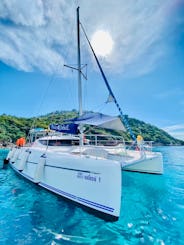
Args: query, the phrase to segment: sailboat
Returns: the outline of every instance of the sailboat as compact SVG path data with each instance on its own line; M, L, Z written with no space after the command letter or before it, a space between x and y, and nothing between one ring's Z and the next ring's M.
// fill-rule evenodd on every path
M88 113L84 114L82 110L82 96L81 73L80 42L80 30L81 24L79 18L79 6L77 9L77 29L78 51L78 77L79 111L79 117L70 119L63 125L52 124L49 131L41 129L34 129L30 130L31 144L20 147L14 147L9 153L6 159L9 160L11 167L20 175L34 183L50 191L85 207L90 211L107 220L118 220L120 215L122 182L122 170L136 171L161 174L163 171L163 165L161 153L154 153L145 149L144 145L139 143L139 151L134 150L126 146L123 138L111 135L84 135L84 125L92 125L104 128L120 130L126 130L128 123L120 117L114 117L98 113ZM112 98L118 107L121 115L122 112L108 83L105 77L105 82ZM101 72L104 78L105 76L100 65Z

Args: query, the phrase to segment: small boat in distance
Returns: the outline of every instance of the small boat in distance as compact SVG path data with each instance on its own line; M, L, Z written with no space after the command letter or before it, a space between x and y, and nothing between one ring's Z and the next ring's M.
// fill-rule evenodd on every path
M122 137L110 135L84 135L84 125L92 125L110 129L125 130L122 118L109 116L99 113L91 113L83 114L82 107L81 67L80 54L80 35L79 6L77 9L77 29L78 51L78 68L79 106L79 117L71 119L63 125L50 125L50 131L44 130L30 130L31 143L21 147L14 147L9 153L7 157L13 169L19 174L32 182L61 196L84 206L107 220L117 220L120 215L122 183L122 170L161 174L163 173L163 163L161 154L157 153L151 152L149 147L146 148L142 141L136 146L138 150L135 149L136 140L132 145L126 145ZM113 97L116 105L118 105L107 81L105 81L111 96Z

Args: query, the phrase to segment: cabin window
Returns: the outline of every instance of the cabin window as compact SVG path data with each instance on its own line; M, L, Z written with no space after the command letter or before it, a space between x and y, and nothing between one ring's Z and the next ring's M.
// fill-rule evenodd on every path
M39 143L43 144L41 145L56 146L68 146L75 145L79 145L79 140L62 139L60 140L39 140Z
M39 144L40 143L43 145L47 145L47 140L39 140Z

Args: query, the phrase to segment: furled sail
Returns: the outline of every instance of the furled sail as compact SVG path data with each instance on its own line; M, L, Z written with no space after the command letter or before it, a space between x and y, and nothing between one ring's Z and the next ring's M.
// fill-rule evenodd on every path
M122 122L119 117L113 116L105 115L101 113L96 113L91 112L84 114L81 116L72 119L66 120L71 122L75 124L77 124L84 125L82 124L97 126L103 128L109 129L126 131L126 130Z

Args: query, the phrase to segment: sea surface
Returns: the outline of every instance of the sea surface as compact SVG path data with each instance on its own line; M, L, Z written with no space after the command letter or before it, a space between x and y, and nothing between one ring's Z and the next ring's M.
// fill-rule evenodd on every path
M162 152L164 160L164 175L157 175L123 172L122 181L122 199L121 216L119 220L113 223L107 222L88 213L73 204L68 202L57 196L40 188L18 176L10 167L0 170L0 245L15 245L32 244L36 245L43 244L49 244L53 245L60 244L93 244L102 245L106 244L123 245L151 244L158 245L184 245L184 147L161 147L154 150ZM7 151L0 150L0 161L2 161Z

